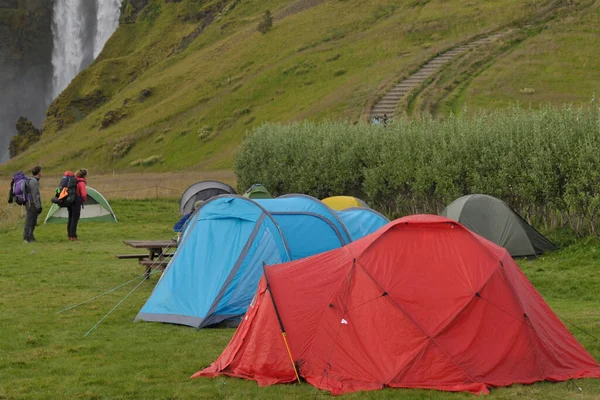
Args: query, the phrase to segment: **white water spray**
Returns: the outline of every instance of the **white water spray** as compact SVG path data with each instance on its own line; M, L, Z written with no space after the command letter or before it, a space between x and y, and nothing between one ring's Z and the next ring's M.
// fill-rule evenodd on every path
M96 33L94 41L94 58L96 58L100 53L107 41L114 32L117 29L120 15L120 10L121 0L97 0L97 16Z
M106 42L116 29L118 24L121 0L55 0L52 27L54 48L52 56L53 74L53 86L52 95L55 99L68 85L75 76L83 69L90 65L100 53Z
M52 26L53 38L53 52L52 56L53 74L53 98L59 95L62 91L80 70L83 63L83 21L80 17L82 12L81 9L81 0L56 0L54 6L53 22Z

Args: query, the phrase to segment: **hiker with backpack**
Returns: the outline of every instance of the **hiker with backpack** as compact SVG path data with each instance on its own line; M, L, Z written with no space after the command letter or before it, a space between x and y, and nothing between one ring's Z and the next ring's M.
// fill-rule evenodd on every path
M77 228L83 206L87 199L86 181L87 173L87 169L81 169L76 172L74 177L76 182L74 199L71 203L67 205L68 213L68 221L67 225L68 237L69 241L78 241ZM72 182L71 178L70 182Z
M32 169L32 176L28 178L21 170L13 175L9 197L9 203L15 202L26 207L26 217L23 234L23 239L25 243L35 242L34 231L37 224L37 219L42 210L42 205L41 196L39 188L39 183L42 173L42 169L39 165Z

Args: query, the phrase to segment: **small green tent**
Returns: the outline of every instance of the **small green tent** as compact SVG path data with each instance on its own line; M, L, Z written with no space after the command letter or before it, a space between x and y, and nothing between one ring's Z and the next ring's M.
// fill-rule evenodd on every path
M491 196L479 194L473 194L459 198L445 208L440 215L459 222L470 230L498 245L504 247L514 257L525 257L536 256L548 251L555 250L556 246L530 225L504 202Z
M270 199L274 198L272 196L265 187L261 184L253 184L243 195L244 197L252 199Z
M81 212L80 221L114 222L118 222L115 215L107 200L96 190L88 186L87 189L87 199ZM48 213L44 223L65 223L68 219L68 212L67 208L62 208L55 204L53 204Z

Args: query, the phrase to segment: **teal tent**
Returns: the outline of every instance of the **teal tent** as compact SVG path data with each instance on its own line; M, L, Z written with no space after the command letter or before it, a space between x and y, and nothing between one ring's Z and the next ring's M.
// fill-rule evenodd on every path
M87 189L87 199L81 212L80 221L109 222L117 222L117 219L109 203L98 191L88 186ZM44 224L49 223L66 223L68 219L68 212L67 208L62 208L55 204L53 204L48 213L44 222Z
M317 199L303 195L289 195L273 199L250 199L240 196L218 196L206 202L192 214L182 236L177 250L150 297L137 316L135 320L162 322L186 325L200 328L225 322L233 324L238 322L245 313L254 296L259 281L263 273L263 265L270 265L310 256L346 245L352 241L350 235L337 214Z
M261 184L253 184L243 195L244 197L252 199L269 199L273 198L273 197L265 187Z

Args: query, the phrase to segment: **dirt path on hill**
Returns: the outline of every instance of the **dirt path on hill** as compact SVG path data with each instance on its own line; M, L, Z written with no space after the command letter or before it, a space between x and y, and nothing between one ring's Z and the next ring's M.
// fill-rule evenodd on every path
M320 4L325 2L327 0L298 0L274 16L274 21L278 21L295 14L309 9Z
M418 87L429 78L436 74L440 70L448 63L472 50L475 50L481 46L490 44L502 38L512 32L512 30L506 30L470 42L443 52L425 64L415 72L395 85L380 98L371 109L370 114L370 120L376 116L382 117L385 113L389 118L395 114L399 103L406 95Z
M415 72L395 85L384 94L370 109L368 113L370 122L376 116L382 117L385 113L389 118L395 115L401 101L404 101L405 97L412 93L417 89L422 88L422 86L428 79L433 78L448 64L465 55L470 51L476 51L485 46L493 45L497 42L534 25L542 25L557 15L557 11L563 10L572 6L568 4L564 4L561 0L554 0L538 10L536 14L532 16L526 21L514 22L520 24L520 28L507 28L489 35L469 42L457 47L448 50L440 54L423 65ZM584 8L593 3L593 0L587 4L580 6Z

